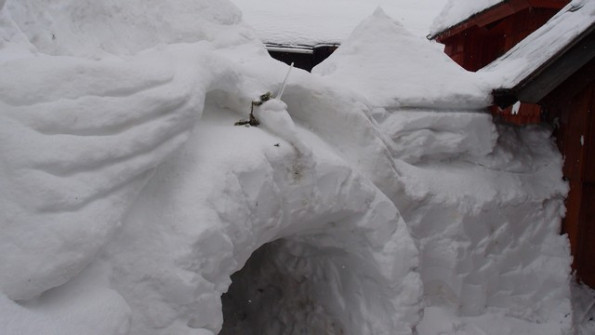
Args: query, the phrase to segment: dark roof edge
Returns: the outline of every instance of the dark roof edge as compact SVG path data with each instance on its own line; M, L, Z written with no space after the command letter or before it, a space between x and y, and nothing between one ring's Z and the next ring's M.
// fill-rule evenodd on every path
M499 88L492 91L493 100L493 104L503 109L509 107L515 103L519 100L516 93L511 89Z
M312 45L298 44L291 44L269 43L265 43L266 49L270 52L290 53L299 54L306 54L311 55L317 52L318 49L323 48L337 48L341 45L338 43L320 43Z

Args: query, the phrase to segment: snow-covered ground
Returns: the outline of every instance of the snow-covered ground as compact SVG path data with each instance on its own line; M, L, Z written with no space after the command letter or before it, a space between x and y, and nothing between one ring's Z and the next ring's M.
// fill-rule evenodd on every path
M294 68L281 101L273 98L255 109L260 126L234 126L235 121L248 118L251 102L267 91L277 94L289 67L270 58L256 32L243 21L241 13L232 3L219 0L131 0L124 2L113 0L8 0L0 2L0 295L0 334L16 335L289 334L480 334L570 334L575 320L588 330L592 304L585 298L572 310L568 240L558 234L567 186L561 179L561 159L546 127L513 128L495 125L483 109L489 102L490 85L452 64L435 46L409 32L381 10L372 10L336 53L311 74ZM397 43L383 47L385 38Z

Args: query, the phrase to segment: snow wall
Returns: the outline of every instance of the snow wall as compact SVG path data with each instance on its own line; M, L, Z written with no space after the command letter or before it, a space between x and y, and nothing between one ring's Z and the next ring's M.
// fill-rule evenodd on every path
M454 69L435 47L418 41L379 11L356 30L351 39L313 75L294 69L283 98L257 109L261 127L235 127L234 122L247 117L251 101L266 91L276 92L288 67L269 58L233 5L219 1L77 1L7 0L0 5L0 188L0 225L0 326L4 334L291 334L302 332L340 334L433 334L461 331L503 334L531 331L541 334L562 334L570 330L568 242L558 232L566 186L561 180L561 161L546 129L496 127L487 114L471 111L487 104L487 89L468 74ZM406 57L398 64L429 59L419 72L398 77L378 66L368 69L358 83L354 70L365 64L389 64L390 56ZM365 43L380 43L377 35L410 42L408 54L394 48L372 55ZM441 82L454 76L465 78L454 92L444 94L444 89L418 91L426 82ZM231 276L247 264L247 272L234 275L241 284L231 287ZM447 73L437 81L430 73ZM362 90L382 83L378 90ZM438 110L448 100L448 111Z
M391 197L399 209L420 249L420 272L424 286L426 317L418 329L421 334L455 333L486 334L564 334L571 330L569 291L569 248L567 238L558 234L564 210L563 198L568 190L561 173L562 160L547 128L535 127L520 128L494 124L489 114L480 111L478 107L490 103L486 98L489 87L477 77L457 66L444 54L425 41L417 39L379 10L374 15L362 23L336 53L312 71L340 85L351 87L373 106L370 117L385 136L395 163L395 171L401 184L400 193ZM439 310L436 306L450 306L463 320Z

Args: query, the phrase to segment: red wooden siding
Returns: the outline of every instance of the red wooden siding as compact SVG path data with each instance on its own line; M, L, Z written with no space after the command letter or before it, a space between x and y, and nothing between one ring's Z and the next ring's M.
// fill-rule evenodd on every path
M515 12L508 5L505 11L492 10L496 13L489 12L483 15L481 19L475 19L466 25L465 29L455 34L451 33L438 36L436 41L445 44L445 53L464 68L470 71L476 71L495 60L546 22L557 13L557 9L545 8L532 8L527 6Z
M567 233L571 244L571 251L574 257L573 265L578 279L595 288L595 114L595 78L592 74L595 70L595 60L592 61L573 75L542 101L543 106L551 123L558 124L555 134L558 146L564 157L563 173L570 186L570 191L566 200L566 215L563 221L562 232Z
M582 151L581 159L582 163L581 177L582 185L582 197L580 215L579 213L578 228L579 238L576 255L577 259L575 266L580 277L580 279L592 287L595 287L595 180L594 176L595 166L594 162L595 150L593 139L595 135L595 117L592 112L595 111L595 85L591 85L587 91L583 96L580 105L584 108L583 113L586 114L582 117L586 120L585 132L579 140Z
M502 109L497 106L491 106L491 112L494 117L505 122L518 125L537 124L541 122L541 107L536 104L522 103L520 107L516 113L512 113L513 106L503 109Z
M580 228L579 235L580 240L579 243L577 256L577 260L575 265L579 279L591 287L595 287L595 260L592 258L595 257L595 183L585 183L583 188L582 209L580 220L582 224Z
M445 53L466 70L477 71L501 56L533 32L539 28L567 4L570 0L507 0L480 13L440 34L435 38L439 42L445 44ZM528 104L521 104L518 114L512 113L512 108L502 110L497 107L491 108L492 114L498 119L510 123L519 125L537 123L541 122L541 110L539 106Z

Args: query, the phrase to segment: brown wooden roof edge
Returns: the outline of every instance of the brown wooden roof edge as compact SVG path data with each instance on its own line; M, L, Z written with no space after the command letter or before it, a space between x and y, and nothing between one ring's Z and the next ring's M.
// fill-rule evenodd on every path
M517 84L513 87L507 88L497 88L492 91L493 103L501 108L506 108L518 101L532 103L538 103L549 93L565 80L590 61L595 59L595 21L584 31L578 35L563 48L525 77Z
M432 40L441 40L457 34L467 29L472 26L477 25L482 26L501 19L518 11L529 7L536 8L547 8L560 9L570 2L570 0L504 0L500 2L472 15L465 19L442 30L432 34L428 34L425 38Z

